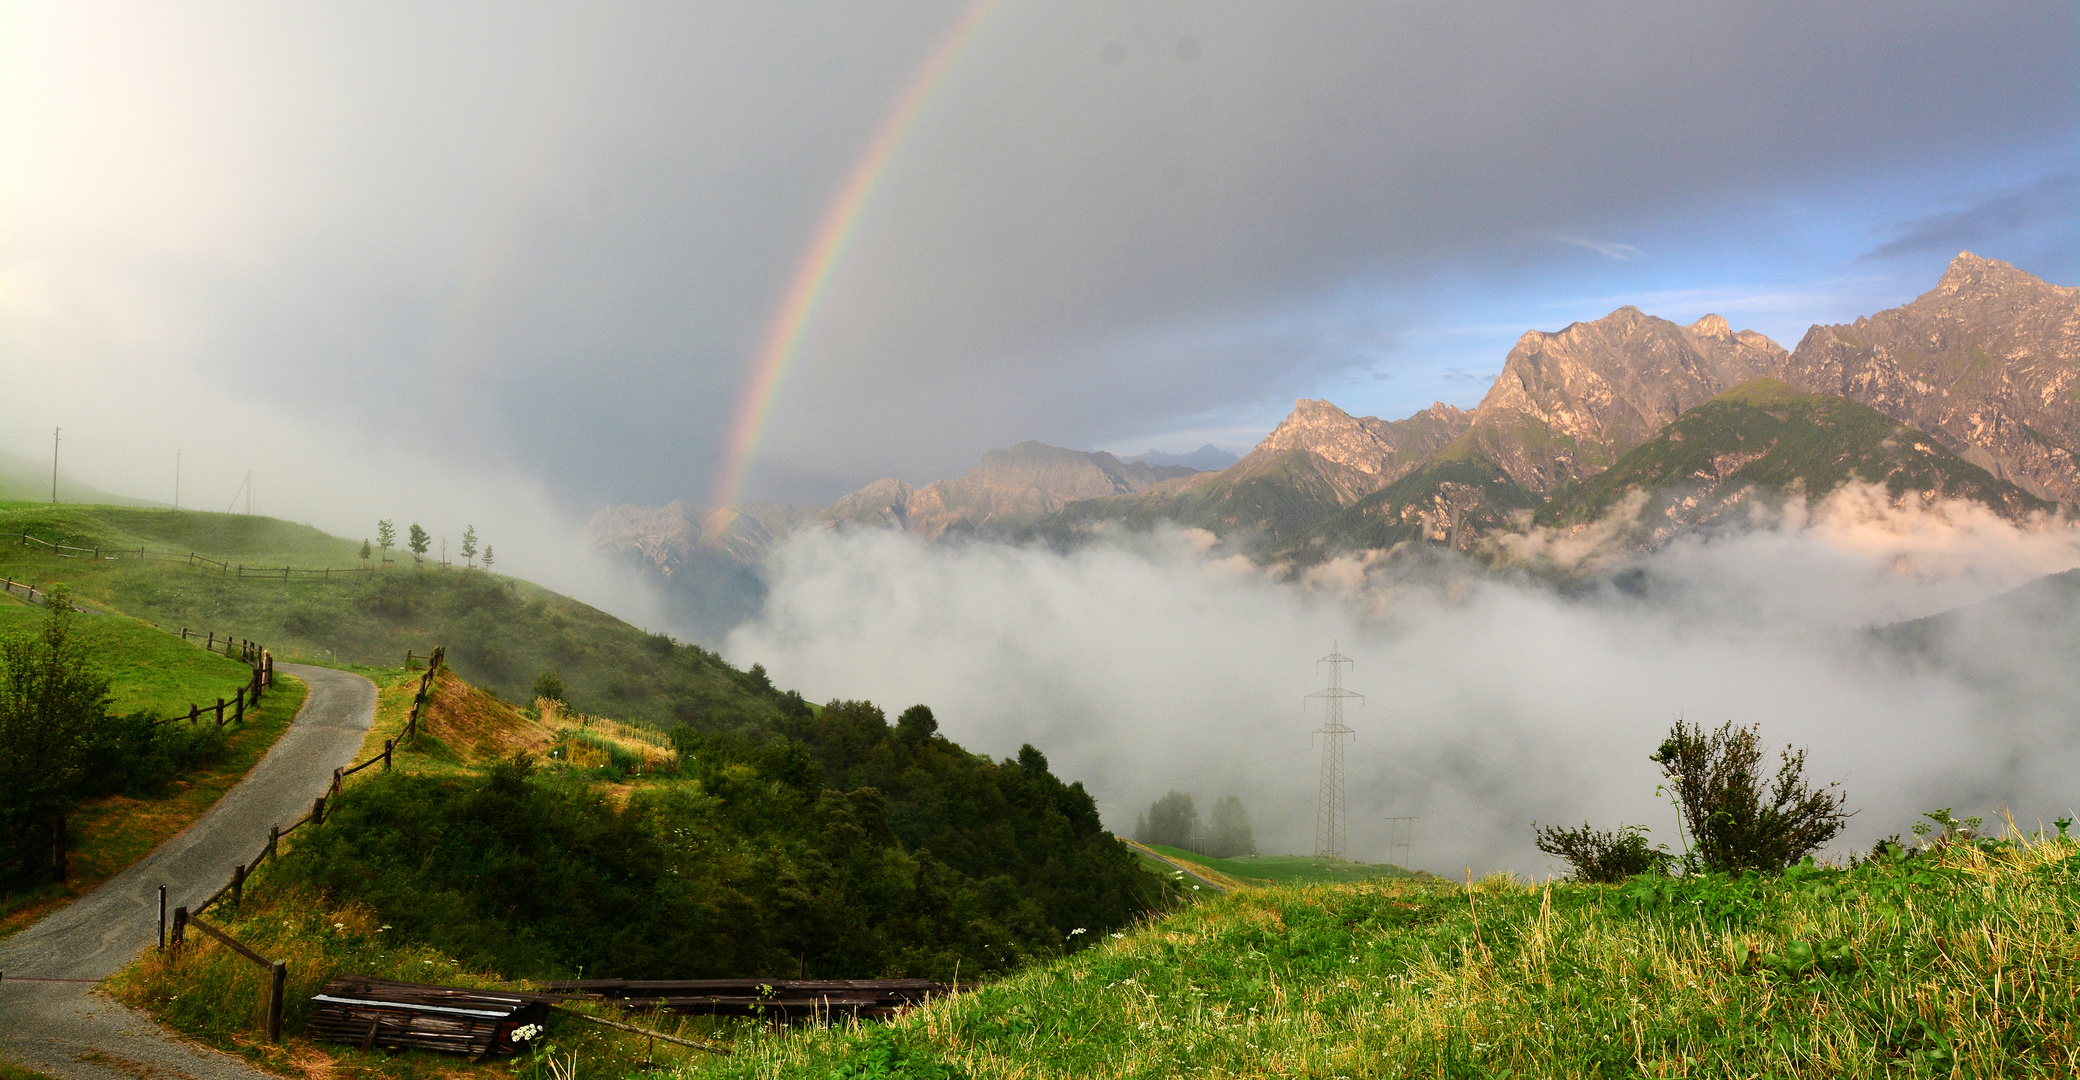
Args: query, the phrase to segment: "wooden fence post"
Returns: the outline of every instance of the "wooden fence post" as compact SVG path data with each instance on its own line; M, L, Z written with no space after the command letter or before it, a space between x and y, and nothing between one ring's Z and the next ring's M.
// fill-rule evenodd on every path
M214 632L210 630L206 644L206 650L214 651L215 645Z
M279 1044L282 1039L282 1022L286 975L286 963L277 959L270 967L270 986L266 1018L267 1038L269 1042Z
M242 725L244 718L246 687L242 686L235 691L234 708L234 722Z
M323 825L326 798L321 795L315 799L310 819L313 825Z
M167 917L167 887L163 884L158 887L159 911L157 945L157 951L164 952L166 945Z
M334 795L340 794L343 790L343 768L335 768L333 775L331 790Z
M393 741L385 738L384 743L383 759L384 763L383 768L385 772L390 771L392 766L392 759Z
M246 867L242 863L235 866L231 883L232 905L237 906L242 904L242 894L246 873Z
M176 908L174 913L173 926L170 947L170 955L177 960L184 941L184 936L189 913L186 906Z
M215 725L221 727L225 719L224 712L226 703L224 699L220 697L216 699L215 712Z
M199 718L199 707L191 703L188 721L191 725L197 722Z
M280 828L278 824L270 826L268 841L265 856L272 858L278 858L277 847L280 835Z

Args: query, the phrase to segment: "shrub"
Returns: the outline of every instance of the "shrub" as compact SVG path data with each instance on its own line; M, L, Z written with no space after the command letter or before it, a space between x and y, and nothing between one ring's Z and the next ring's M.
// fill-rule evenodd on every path
M1846 798L1835 783L1816 789L1804 780L1805 750L1785 747L1774 779L1765 778L1758 727L1738 728L1728 723L1711 732L1679 720L1651 759L1660 765L1674 790L1693 843L1689 859L1706 870L1733 873L1748 869L1778 874L1837 835L1847 824Z
M1645 873L1666 873L1674 858L1665 848L1649 846L1644 826L1622 826L1614 831L1595 830L1586 823L1577 828L1539 827L1534 823L1537 848L1567 861L1573 866L1577 880L1595 883L1609 883Z
M555 671L541 671L535 679L532 690L532 699L547 699L563 703L565 699L565 687L561 678Z

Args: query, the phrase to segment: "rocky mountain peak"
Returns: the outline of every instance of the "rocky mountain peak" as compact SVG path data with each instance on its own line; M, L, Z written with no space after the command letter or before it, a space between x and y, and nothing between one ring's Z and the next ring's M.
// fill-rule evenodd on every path
M1325 400L1300 399L1290 414L1259 444L1251 456L1267 455L1289 450L1302 450L1320 456L1337 465L1370 475L1380 473L1397 451L1386 423L1373 417L1356 418Z
M1708 313L1687 328L1691 333L1700 336L1728 340L1734 338L1734 333L1726 320L1718 314Z

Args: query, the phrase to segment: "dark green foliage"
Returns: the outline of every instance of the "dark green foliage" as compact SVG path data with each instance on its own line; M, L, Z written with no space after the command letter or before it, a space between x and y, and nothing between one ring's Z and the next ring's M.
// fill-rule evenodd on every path
M431 537L419 524L413 523L409 526L408 539L408 546L415 556L423 557L426 553L429 546Z
M831 701L815 716L805 708L773 725L790 743L804 748L822 772L822 785L844 791L873 788L884 801L890 829L905 849L929 856L989 893L1030 899L1060 941L1079 927L1095 932L1125 925L1147 910L1157 884L1103 826L1094 801L1079 783L1065 784L1050 772L1045 758L1035 747L1022 747L1018 760L989 763L936 734L922 733L929 710L906 712L910 728L891 727L879 707L864 701Z
M1774 779L1763 773L1759 728L1735 728L1730 722L1711 732L1679 720L1651 759L1660 765L1680 804L1693 843L1689 857L1706 870L1730 873L1753 870L1777 874L1811 853L1843 830L1849 813L1838 783L1815 789L1804 780L1805 751L1785 747Z
M1574 867L1576 880L1595 883L1616 882L1635 875L1665 872L1674 859L1667 850L1649 845L1643 826L1622 826L1614 831L1595 830L1586 823L1577 828L1539 827L1534 823L1536 845L1540 850L1565 860Z
M547 699L560 702L564 700L565 689L562 679L556 672L544 670L537 675L532 686L531 695L532 699Z
M1247 811L1238 796L1228 795L1218 800L1210 814L1208 835L1205 854L1220 858L1258 854Z
M65 589L53 587L46 615L36 634L12 634L0 640L0 859L42 839L75 802L107 793L150 797L180 773L209 764L227 748L226 735L214 723L159 722L149 713L111 714L110 685L81 641Z
M72 632L73 615L65 589L59 587L49 590L48 614L39 633L11 635L0 642L0 857L12 855L33 836L44 834L77 797L90 743L107 714L109 682L91 669L89 657Z
M1138 842L1180 848L1196 852L1200 850L1203 838L1200 819L1190 794L1171 790L1152 804L1145 817L1145 826L1134 836Z
M903 842L898 826L918 827L920 809L869 786L829 790L822 765L794 741L762 746L731 735L703 736L681 729L693 781L646 785L619 808L574 774L543 775L527 757L499 761L480 779L442 779L398 773L380 776L339 801L325 827L299 843L278 871L337 896L370 903L401 939L429 943L458 958L517 977L563 972L642 978L744 975L847 977L984 975L1063 950L1068 935L1049 922L1050 906L1075 913L1103 883L1077 878L1075 850L1009 851L1007 861L1029 865L1034 874L970 875L948 858ZM924 822L952 840L993 808L956 806L941 820ZM996 773L997 793L1014 802L1031 793L1004 789L1039 783L1016 767L973 765ZM1034 887L1040 873L1058 873L1077 896ZM1118 919L1078 923L1098 930L1125 923L1138 909L1123 909Z

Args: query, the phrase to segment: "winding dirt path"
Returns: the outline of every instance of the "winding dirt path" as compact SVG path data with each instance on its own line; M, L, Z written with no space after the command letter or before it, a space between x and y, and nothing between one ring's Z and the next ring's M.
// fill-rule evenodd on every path
M295 821L328 786L333 769L351 764L374 717L377 689L364 676L305 665L277 664L277 670L302 678L310 690L293 724L243 780L190 827L100 887L0 945L0 1058L67 1080L264 1080L267 1075L228 1055L187 1045L146 1016L94 991L94 984L118 971L157 940L159 884L168 885L168 909L198 902L222 885L234 864L252 857L264 845L270 826Z

